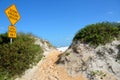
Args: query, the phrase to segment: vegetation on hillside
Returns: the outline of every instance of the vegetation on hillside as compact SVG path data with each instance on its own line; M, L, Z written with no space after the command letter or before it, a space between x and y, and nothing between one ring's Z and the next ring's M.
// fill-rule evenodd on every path
M88 25L84 28L78 31L77 33L73 39L73 41L78 41L78 40L82 42L83 43L89 43L91 45L99 46L97 45L102 44L103 45L114 40L115 38L118 39L120 38L120 23L116 23L106 22L101 22L103 23L99 23Z
M18 34L16 39L13 39L13 43L11 45L9 41L10 41L8 37L7 38L7 33L3 33L5 34L0 34L0 80L13 80L11 79L18 75L21 75L25 70L29 68L40 60L42 57L43 50L42 49L39 45L36 45L34 44L35 40L33 36L34 35L21 33Z

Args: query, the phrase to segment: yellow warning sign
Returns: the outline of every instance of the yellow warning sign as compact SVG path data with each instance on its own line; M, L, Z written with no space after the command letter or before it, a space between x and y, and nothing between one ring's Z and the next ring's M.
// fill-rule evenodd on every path
M8 37L11 38L16 38L16 27L14 26L9 26L8 29Z
M5 10L5 12L12 25L15 25L20 19L20 14L19 14L17 9L15 5L14 4L12 5Z

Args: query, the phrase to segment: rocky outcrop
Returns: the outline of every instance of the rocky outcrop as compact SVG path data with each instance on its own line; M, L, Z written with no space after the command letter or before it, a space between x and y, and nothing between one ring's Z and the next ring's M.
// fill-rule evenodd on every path
M106 45L100 45L97 47L91 47L87 44L80 43L80 41L74 41L67 51L64 54L60 55L60 59L56 62L59 64L63 64L64 65L66 69L69 74L69 75L73 76L77 74L81 74L81 73L85 75L88 80L120 80L120 59L119 61L120 55L119 57L120 53L120 48L119 50L120 41L119 41L116 40L111 43L107 43Z
M39 38L35 38L35 44L40 45L38 46L42 46L41 47L44 51L43 55L45 56L48 55L49 51L54 50L56 50L56 48L50 44L47 40L44 40Z

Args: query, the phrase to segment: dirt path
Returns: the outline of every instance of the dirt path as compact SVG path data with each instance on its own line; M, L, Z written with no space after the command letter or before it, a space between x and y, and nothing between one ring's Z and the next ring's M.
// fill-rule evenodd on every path
M37 69L36 67L37 70L34 70L34 74L33 74L29 76L28 77L30 78L25 77L21 79L16 79L19 80L85 80L83 76L81 75L73 77L69 76L64 69L65 68L60 67L54 63L58 60L58 55L61 53L56 50L55 50L51 52L44 58L44 59L40 65L39 64Z

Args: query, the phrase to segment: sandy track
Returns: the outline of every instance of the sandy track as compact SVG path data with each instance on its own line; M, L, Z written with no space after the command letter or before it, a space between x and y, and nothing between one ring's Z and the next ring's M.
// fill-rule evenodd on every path
M37 67L35 71L34 69L34 73L31 74L33 75L28 76L28 79L26 76L23 78L17 80L85 80L83 76L81 75L73 77L68 75L64 69L64 68L61 67L55 64L55 63L58 59L58 55L61 53L56 50L53 51L52 51L45 57L41 63L41 64L38 65L38 69Z

